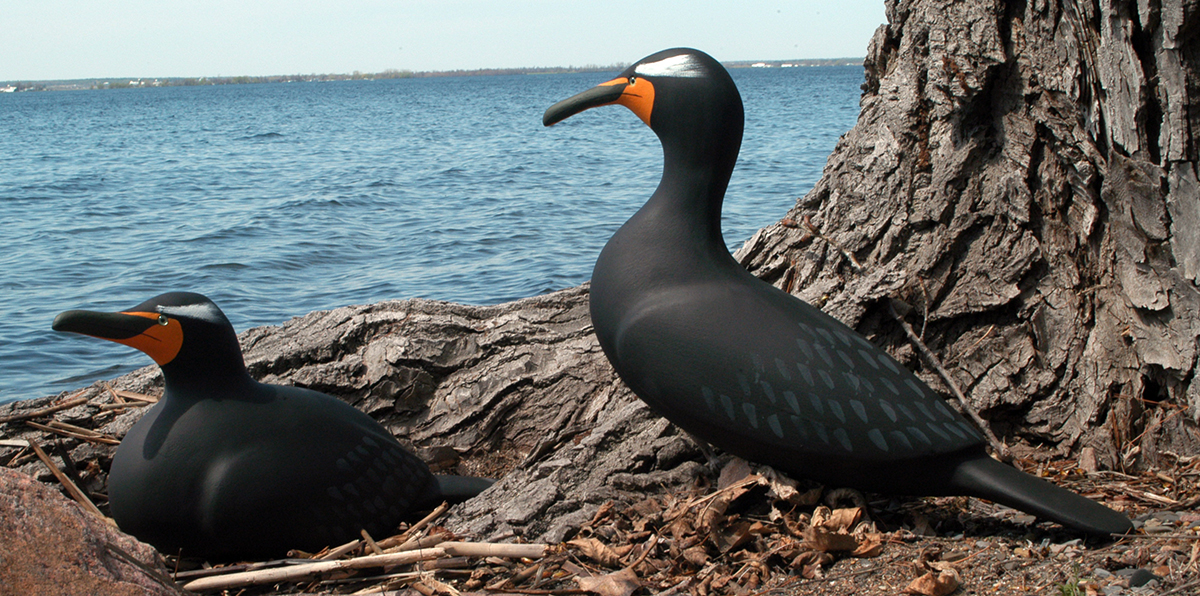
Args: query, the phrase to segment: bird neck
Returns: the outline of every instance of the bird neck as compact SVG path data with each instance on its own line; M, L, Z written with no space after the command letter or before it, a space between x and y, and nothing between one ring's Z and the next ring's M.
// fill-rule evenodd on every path
M661 182L648 202L614 234L597 260L592 279L593 300L613 304L633 304L645 295L707 279L723 272L735 275L741 268L728 252L720 230L721 207L736 156L739 138L726 144L724 154L700 151L704 147L694 144L664 142L664 168Z
M163 373L165 389L164 394L173 398L192 399L204 399L209 398L226 399L252 395L253 389L257 384L248 373L239 351L236 355L223 354L200 358L192 358L182 361L175 361L161 367Z
M703 134L680 138L663 139L664 162L662 179L650 199L630 221L631 228L646 227L638 231L642 242L656 244L661 247L657 254L673 253L723 261L730 258L721 231L721 213L724 196L734 168L740 144L740 135L733 137Z

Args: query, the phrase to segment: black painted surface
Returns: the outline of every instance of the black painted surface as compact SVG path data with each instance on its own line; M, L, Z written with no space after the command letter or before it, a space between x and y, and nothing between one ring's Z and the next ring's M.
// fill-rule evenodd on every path
M389 535L414 509L435 505L442 495L426 464L403 448L391 434L366 414L333 397L307 389L257 383L247 374L234 330L217 307L199 294L169 293L150 300L126 312L159 313L182 325L183 346L171 361L161 365L166 386L163 398L130 430L116 451L108 481L111 513L120 528L166 553L219 558L283 556L289 549L316 550L358 538L362 529L376 536ZM109 339L113 317L130 317L136 323L148 319L132 315L70 311L57 318L54 327Z
M912 373L844 324L749 274L728 254L720 232L720 206L739 151L743 127L742 105L736 87L722 66L703 52L679 48L650 55L622 73L629 87L615 103L634 107L640 99L626 97L635 84L653 84L653 108L648 121L664 148L664 177L650 199L609 241L595 265L591 288L591 315L601 346L623 380L655 410L693 434L742 457L831 485L913 495L968 494L987 498L1042 515L1078 529L1102 535L1131 529L1128 519L1112 510L988 458L980 434ZM553 123L597 104L595 92L585 92L552 106L543 121Z

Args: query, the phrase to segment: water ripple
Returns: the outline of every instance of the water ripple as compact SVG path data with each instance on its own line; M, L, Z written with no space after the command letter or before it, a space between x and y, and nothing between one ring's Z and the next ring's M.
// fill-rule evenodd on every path
M634 116L618 109L590 110L547 130L539 122L546 106L611 77L594 73L530 77L504 76L333 83L131 89L100 92L3 94L0 103L0 220L5 222L0 252L0 400L48 395L150 364L146 357L123 347L49 331L55 313L74 308L121 310L168 289L201 291L220 303L238 329L281 322L312 310L418 296L486 305L547 292L585 282L603 242L643 203L659 180L662 157L656 138ZM734 70L746 107L746 136L725 209L724 231L732 248L781 215L817 181L829 151L857 117L861 68Z

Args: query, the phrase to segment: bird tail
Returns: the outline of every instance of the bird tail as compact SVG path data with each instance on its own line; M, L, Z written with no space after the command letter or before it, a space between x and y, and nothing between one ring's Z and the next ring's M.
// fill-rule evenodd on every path
M1013 467L988 457L975 457L963 461L955 468L952 483L968 494L1016 508L1089 534L1107 537L1113 534L1123 534L1134 529L1127 517L1092 500L1020 471Z
M452 503L459 503L474 497L494 484L494 480L475 477L451 475L434 475L440 490L441 498Z

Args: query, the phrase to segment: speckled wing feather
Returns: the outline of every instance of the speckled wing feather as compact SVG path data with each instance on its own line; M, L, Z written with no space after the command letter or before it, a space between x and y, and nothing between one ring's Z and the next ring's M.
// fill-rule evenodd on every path
M888 354L828 315L766 284L745 285L704 283L652 293L632 308L615 339L614 360L619 372L651 406L687 429L737 454L798 474L853 486L869 486L878 483L878 468L981 447L984 441L969 423ZM751 316L730 317L727 313L755 313Z

